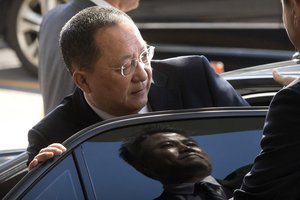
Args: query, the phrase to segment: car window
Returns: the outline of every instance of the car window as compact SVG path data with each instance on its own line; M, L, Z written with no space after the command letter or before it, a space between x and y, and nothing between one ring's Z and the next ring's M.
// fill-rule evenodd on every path
M139 173L133 168L122 160L118 155L118 150L120 147L121 142L92 142L87 142L82 146L83 154L84 154L88 170L93 183L97 199L152 199L158 196L161 188L159 182L150 179Z
M67 157L58 165L51 171L42 178L22 199L26 200L49 199L75 199L73 200L80 199L84 199L83 193L79 179L72 156L71 155Z
M102 123L96 124L79 133L64 144L70 150L62 156L55 157L53 163L51 160L38 168L23 179L23 184L20 184L10 192L7 199L15 199L21 197L21 199L104 199L123 199L127 200L138 199L153 199L159 196L163 189L161 184L157 181L149 178L137 171L119 157L119 149L123 141L129 137L135 136L144 132L144 130L153 126L166 126L185 131L191 137L198 142L201 147L208 153L213 167L212 175L221 181L236 180L234 174L240 174L240 168L248 170L248 171L243 170L243 174L249 171L249 167L253 162L260 149L261 132L264 122L266 110L261 110L257 108L249 108L249 110L238 109L234 111L227 109L221 112L208 109L198 113L191 110L187 116L185 112L173 114L166 112L160 112L156 115L144 115L133 116L132 120L125 118L124 121L109 121L103 124ZM234 189L239 187L244 174L240 175L238 184L232 185Z
M131 132L133 134L140 129L131 127L131 129L121 129L110 132L106 134L100 135L82 144L79 148L84 156L85 164L93 185L96 194L96 198L101 199L152 199L159 196L162 191L162 187L160 183L145 176L138 172L132 167L119 158L119 149L122 142L117 139L121 134L126 135ZM213 176L219 179L223 179L238 169L252 163L259 150L259 144L261 137L261 130L256 128L262 123L255 124L255 127L245 127L237 122L235 128L231 128L233 131L218 131L217 129L205 130L206 126L200 131L194 130L192 136L208 153L212 162L213 168ZM199 121L192 121L184 125L189 126L193 126L196 128L195 122L199 124ZM220 119L219 121L214 119L214 123L225 123ZM211 123L204 120L200 123Z

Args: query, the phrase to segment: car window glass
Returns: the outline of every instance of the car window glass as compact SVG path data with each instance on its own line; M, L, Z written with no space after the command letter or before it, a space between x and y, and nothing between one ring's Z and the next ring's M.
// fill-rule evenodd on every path
M119 149L122 142L118 140L120 134L127 135L128 131L133 131L134 129L121 129L109 132L109 134L100 135L82 144L81 148L85 159L86 165L92 181L97 198L102 199L152 199L159 196L162 191L162 187L159 182L146 177L124 162L119 156ZM212 128L209 132L203 125L203 130L198 132L193 131L193 137L208 153L213 165L213 176L219 179L223 179L239 168L252 163L259 150L259 144L261 137L261 130L254 127L244 127L245 131L236 129L244 129L238 126L233 129L238 131L230 131L218 132ZM191 126L198 122L192 122L184 125ZM176 122L177 125L183 124ZM254 125L259 126L260 124Z
M81 186L73 160L71 156L68 156L58 165L47 174L35 185L33 187L22 199L26 200L45 199L51 199L62 200L71 199L75 200L84 199L84 197Z
M145 197L152 199L159 195L161 188L159 182L150 179L146 177L138 172L133 168L122 160L118 155L118 150L120 147L121 142L86 142L82 147L83 153L85 157L89 173L93 183L97 198L100 199L145 199Z
M250 130L252 131L230 132L222 134L210 135L206 135L195 137L195 138L203 149L205 149L209 156L213 166L213 176L218 178L223 179L231 173L240 167L253 163L255 156L259 153L260 149L260 142L262 133L261 130Z

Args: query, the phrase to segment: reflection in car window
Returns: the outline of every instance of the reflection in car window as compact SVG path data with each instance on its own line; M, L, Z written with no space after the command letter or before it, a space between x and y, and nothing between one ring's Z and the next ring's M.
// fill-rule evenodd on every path
M71 156L66 157L59 165L49 173L29 191L22 199L26 200L45 199L50 199L63 200L70 199L74 200L78 199L84 199L84 197L81 186L73 160Z
M121 141L107 141L106 137L103 142L103 135L100 135L95 138L84 143L81 147L94 187L98 199L152 199L159 196L162 191L162 187L160 183L145 176L138 172L132 167L123 161L119 156L119 149L121 145ZM261 138L261 130L246 130L248 131L230 132L208 135L192 136L209 155L213 165L213 176L220 179L224 178L235 170L239 168L252 163L256 155L259 151L259 142Z
M224 178L232 172L240 167L253 163L254 159L260 150L260 142L262 134L261 130L253 130L251 131L247 131L233 132L224 134L206 135L198 136L194 138L199 144L208 154L212 163L213 169L212 175L217 178L222 179Z
M82 147L83 151L93 184L96 191L96 195L98 199L152 199L156 197L160 194L161 188L160 183L154 180L152 180L139 173L133 168L123 161L119 156L119 149L122 142L86 142Z

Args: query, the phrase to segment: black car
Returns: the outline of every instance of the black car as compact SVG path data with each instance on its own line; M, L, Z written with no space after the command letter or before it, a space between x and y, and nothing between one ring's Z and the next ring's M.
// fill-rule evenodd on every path
M27 173L26 163L27 159L26 153L22 153L10 160L0 165L0 198L10 191L5 199L53 199L55 194L58 199L80 198L96 199L101 197L105 199L120 199L121 194L123 199L150 199L160 194L162 188L160 184L138 173L118 157L118 149L123 139L132 135L141 133L144 128L158 124L164 124L182 129L191 134L209 154L213 162L213 175L219 179L231 179L235 171L252 163L260 148L259 144L261 137L261 132L269 103L274 95L282 86L276 83L272 78L272 70L276 69L282 74L300 77L300 60L295 58L294 60L257 66L224 73L222 76L229 81L242 96L253 106L250 107L214 108L192 109L188 110L155 112L141 115L135 115L118 118L96 124L83 130L67 140L65 144L68 150L63 156L57 157L36 168L32 173ZM116 187L118 192L112 192ZM15 189L10 189L16 185Z
M225 65L225 71L229 71L237 68L290 59L294 49L289 41L282 24L280 1L268 0L225 0L221 1L213 0L141 0L139 8L129 13L137 24L143 36L148 43L156 46L156 52L155 59L166 58L180 55L201 54L207 56L209 60L215 61L222 61ZM34 74L37 74L38 62L38 42L37 38L40 24L43 16L51 9L68 0L0 0L0 34L10 47L15 50L24 67Z

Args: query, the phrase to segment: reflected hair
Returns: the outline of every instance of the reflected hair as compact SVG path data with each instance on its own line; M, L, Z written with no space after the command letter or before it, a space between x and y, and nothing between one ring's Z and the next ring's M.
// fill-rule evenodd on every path
M145 140L150 137L156 134L163 133L176 133L184 136L187 137L185 132L183 130L177 129L168 126L154 125L156 126L151 126L145 127L142 133L136 135L136 136L128 138L124 141L119 150L119 156L125 161L139 171L145 175L151 178L155 178L150 175L142 169L140 167L143 160L143 156L142 145Z
M71 74L73 73L73 65L76 64L76 66L90 71L94 69L94 65L97 60L101 55L102 50L100 46L96 44L94 36L97 32L109 27L114 26L123 21L128 20L134 23L130 17L125 13L115 8L111 7L102 7L94 6L85 9L81 11L74 16L65 24L60 33L60 37L59 42L64 61L67 67Z

